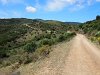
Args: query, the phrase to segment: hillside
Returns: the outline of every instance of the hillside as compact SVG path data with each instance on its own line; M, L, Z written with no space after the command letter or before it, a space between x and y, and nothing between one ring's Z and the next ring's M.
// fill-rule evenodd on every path
M25 24L29 24L33 22L33 20L32 19L22 18L10 18L12 19L8 18L10 19L0 19L0 25L18 25Z
M61 22L49 21L42 21L37 19L33 19L32 21L32 19L20 18L13 18L11 19L0 19L0 67L8 66L14 63L19 62L21 64L25 63L29 63L33 61L35 61L42 56L47 55L49 52L49 48L50 46L59 42L61 42L65 40L69 40L71 38L76 34L72 32L69 31L75 31L74 28L76 26L70 25L70 26Z
M99 45L100 43L100 16L96 16L96 19L91 21L88 21L81 25L80 24L80 29L82 29L84 33L84 34L88 35L89 38L93 41L98 43Z

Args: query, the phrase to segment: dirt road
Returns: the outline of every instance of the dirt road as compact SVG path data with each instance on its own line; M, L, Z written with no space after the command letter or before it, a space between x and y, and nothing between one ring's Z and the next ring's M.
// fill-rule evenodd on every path
M74 39L73 43L68 56L65 61L65 66L63 72L63 74L61 75L100 75L100 53L99 49L96 48L95 45L94 45L90 42L88 40L85 36L78 34Z
M68 43L66 42L58 45L54 47L52 52L50 53L49 57L42 61L38 62L33 66L33 64L31 64L25 67L20 68L19 70L21 75L100 75L100 50L93 44L89 41L88 40L86 37L80 34L77 34L77 35L73 40Z
M22 75L100 75L100 50L84 36L80 34L76 34L78 35L71 41L67 43L68 42L61 43L63 44L58 44L56 47L55 45L52 49L54 50L50 53L49 57L36 63L35 64L35 65L32 63L26 66L22 67L21 67L16 71L21 73L19 74Z

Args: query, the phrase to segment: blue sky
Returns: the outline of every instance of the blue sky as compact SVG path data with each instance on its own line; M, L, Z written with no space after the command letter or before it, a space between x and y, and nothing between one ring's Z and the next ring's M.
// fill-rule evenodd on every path
M0 18L30 18L34 19L36 18L49 20L53 20L68 21L79 22L83 22L95 19L96 16L99 15L100 15L100 0L0 0Z

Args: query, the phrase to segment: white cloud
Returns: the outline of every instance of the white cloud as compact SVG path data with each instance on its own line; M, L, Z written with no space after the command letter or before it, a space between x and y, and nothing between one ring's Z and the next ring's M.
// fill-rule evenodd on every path
M38 10L36 8L31 6L27 6L26 9L27 12L32 13L34 13Z
M94 3L95 0L48 0L46 6L44 6L47 11L55 11L64 9L66 6L66 8L70 8L71 7L72 8L73 6L73 9L77 10L78 8L78 10L90 5ZM100 1L100 0L96 0L96 1Z
M80 10L85 7L83 6L85 5L78 4L76 5L73 7L72 7L68 9L72 12Z
M6 5L4 4L13 3L23 3L25 1L23 0L0 0L0 3Z
M47 2L46 9L46 10L53 11L60 10L67 6L68 5L75 3L75 0L50 0Z

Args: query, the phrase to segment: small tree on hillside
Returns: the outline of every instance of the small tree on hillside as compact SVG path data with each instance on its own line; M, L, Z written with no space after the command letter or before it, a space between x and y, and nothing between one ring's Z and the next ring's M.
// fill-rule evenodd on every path
M100 20L100 16L98 14L96 17L96 20Z

